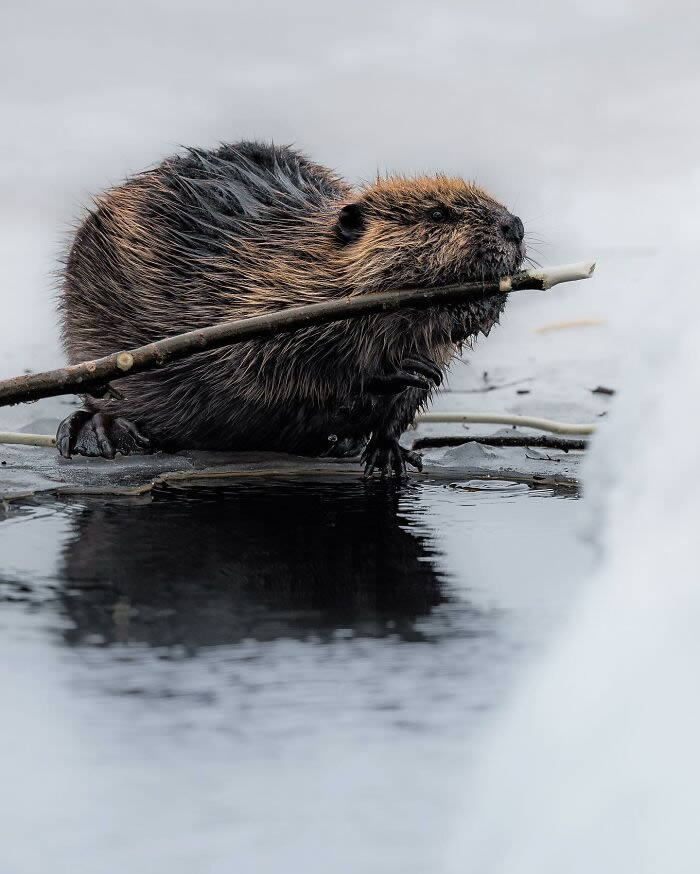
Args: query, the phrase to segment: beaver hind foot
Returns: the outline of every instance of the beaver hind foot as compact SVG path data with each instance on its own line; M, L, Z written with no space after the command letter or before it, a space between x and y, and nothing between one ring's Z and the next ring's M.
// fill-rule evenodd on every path
M124 455L139 454L146 454L152 451L151 441L128 419L121 417L114 417L104 413L94 413L88 410L78 410L66 418L58 427L56 438L57 449L62 457L69 458L74 454L92 457L114 458L117 453Z
M365 464L363 478L367 479L371 477L375 469L379 471L382 478L392 473L398 478L403 478L407 476L407 463L421 472L423 466L421 455L400 445L398 439L378 435L371 438L366 447L360 461Z

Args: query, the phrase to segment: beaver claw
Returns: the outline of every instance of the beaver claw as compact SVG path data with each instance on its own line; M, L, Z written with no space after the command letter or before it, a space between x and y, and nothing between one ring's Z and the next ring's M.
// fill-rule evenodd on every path
M363 478L367 479L371 477L375 469L379 470L382 479L392 472L398 478L403 478L407 476L407 463L419 471L423 468L421 455L405 448L399 444L398 439L372 437L368 443L362 455L361 461L365 465Z
M104 413L95 413L85 410L78 410L69 416L59 425L56 437L56 445L61 457L70 458L74 453L85 456L113 459L118 452L124 455L149 453L152 449L151 442L133 423L123 417L114 417Z
M408 388L416 388L427 391L432 387L431 382L438 386L442 383L442 374L439 367L427 358L407 358L402 360L399 368L393 373L374 376L367 385L367 389L370 393L384 395L398 394Z

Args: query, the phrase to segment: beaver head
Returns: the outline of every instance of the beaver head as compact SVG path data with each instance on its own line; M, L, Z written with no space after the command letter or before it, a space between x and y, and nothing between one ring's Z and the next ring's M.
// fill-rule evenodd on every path
M395 177L380 180L361 191L360 196L341 207L335 226L336 241L341 246L345 271L352 286L359 291L486 280L515 273L525 257L523 222L480 188L459 178L438 175L413 178Z

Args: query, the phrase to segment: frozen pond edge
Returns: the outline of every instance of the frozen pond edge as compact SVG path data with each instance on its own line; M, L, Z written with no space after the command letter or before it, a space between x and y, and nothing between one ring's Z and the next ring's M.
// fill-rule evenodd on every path
M47 494L58 495L139 495L169 483L206 485L241 477L361 478L360 461L305 458L272 453L230 453L184 452L173 455L136 456L109 461L83 458L63 460L54 451L31 447L5 446L0 449L0 500L7 501ZM541 485L578 485L578 469L583 452L537 451L524 448L501 450L475 442L444 450L435 450L426 454L423 474L413 473L411 478L417 481L423 478L437 479L502 478Z

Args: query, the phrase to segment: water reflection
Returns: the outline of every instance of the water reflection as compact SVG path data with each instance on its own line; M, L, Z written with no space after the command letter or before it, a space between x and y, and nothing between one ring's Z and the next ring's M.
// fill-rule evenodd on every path
M411 640L420 636L413 623L444 600L441 581L433 566L431 544L399 510L416 499L410 488L401 492L387 483L272 482L242 484L219 489L163 489L147 502L88 503L75 515L73 531L65 545L60 569L61 599L72 626L64 635L68 643L108 644L130 641L158 645L181 645L190 650L206 645L290 637L329 638L346 629L362 635L379 636L392 633Z

